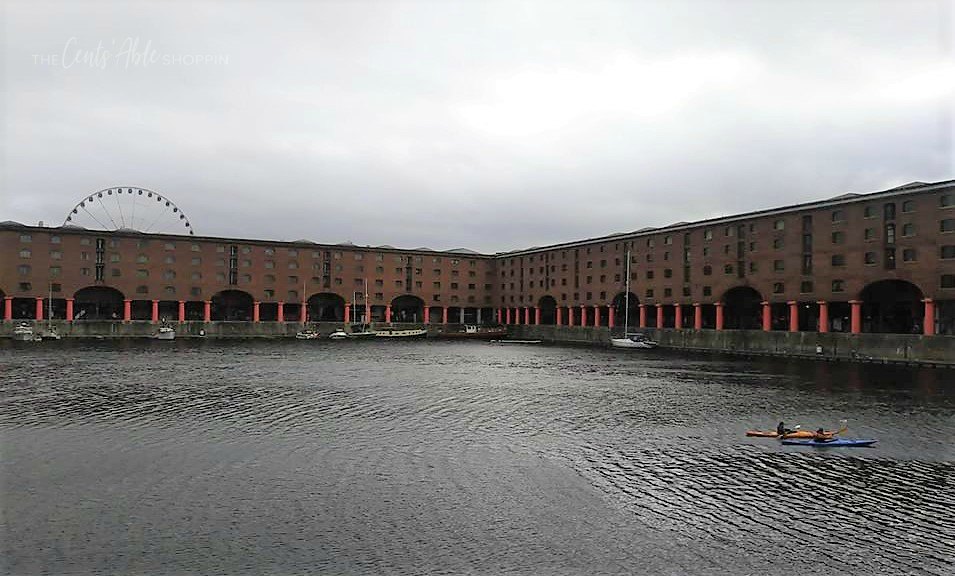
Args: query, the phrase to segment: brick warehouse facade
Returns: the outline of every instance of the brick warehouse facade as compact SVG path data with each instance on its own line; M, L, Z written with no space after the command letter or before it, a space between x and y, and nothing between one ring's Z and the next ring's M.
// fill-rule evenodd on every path
M955 334L955 180L930 184L916 183L872 194L850 194L815 202L493 255L456 251L403 250L391 248L168 235L0 224L0 291L4 321L43 318L52 304L54 318L127 320L291 322L312 321L545 324L615 327L627 317L632 327L945 334ZM627 253L630 257L630 310L624 311Z

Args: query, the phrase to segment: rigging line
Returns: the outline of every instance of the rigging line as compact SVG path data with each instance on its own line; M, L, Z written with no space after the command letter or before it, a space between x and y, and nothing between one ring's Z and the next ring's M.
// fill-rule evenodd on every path
M124 228L127 227L126 224L122 208L120 201L120 197L122 194L122 188L119 189L119 194L116 195L116 201L119 212L120 218L121 218L121 222Z
M92 219L104 229L108 229L109 227L102 223L84 206L82 206L83 211L87 213Z
M111 214L108 209L103 202L101 197L97 197L97 200L100 204L106 214L109 218L113 225L114 230L120 228L116 224L115 220L112 218Z

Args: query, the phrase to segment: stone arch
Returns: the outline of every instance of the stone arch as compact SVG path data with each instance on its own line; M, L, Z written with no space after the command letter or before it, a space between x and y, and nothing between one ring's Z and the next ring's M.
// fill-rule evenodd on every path
M89 286L74 292L74 320L122 320L124 309L124 294L117 289L106 286Z
M918 286L908 281L895 279L888 279L869 283L859 293L859 298L862 302L862 331L878 333L922 333L923 305L923 292Z
M318 293L309 297L307 302L308 310L308 318L314 322L344 322L344 317L345 299L340 295L333 293Z
M629 298L626 292L620 292L613 298L612 305L614 308L614 323L619 326L623 327L627 322L628 328L639 326L639 300L635 293L629 291ZM629 301L629 311L627 304Z
M553 296L547 295L543 295L538 302L538 306L540 310L541 320L540 324L547 325L552 325L556 324L556 317L557 301Z
M251 321L253 314L253 299L252 295L244 291L238 290L222 290L211 297L211 319L214 321Z
M424 321L424 310L425 302L420 298L413 295L404 295L394 298L391 303L392 311L392 322L420 323Z
M726 291L721 299L724 303L724 328L729 329L746 329L753 330L762 328L761 311L763 298L759 291L749 286L737 286Z

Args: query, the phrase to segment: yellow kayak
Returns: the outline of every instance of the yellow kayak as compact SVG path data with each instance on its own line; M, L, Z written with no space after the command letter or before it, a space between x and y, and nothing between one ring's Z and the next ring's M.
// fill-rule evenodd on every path
M784 439L808 439L816 437L816 432L808 430L796 430L780 436L775 430L768 431L754 430L748 430L745 436L752 437L768 437ZM821 438L831 438L838 434L846 431L848 427L843 427L835 431L824 431Z

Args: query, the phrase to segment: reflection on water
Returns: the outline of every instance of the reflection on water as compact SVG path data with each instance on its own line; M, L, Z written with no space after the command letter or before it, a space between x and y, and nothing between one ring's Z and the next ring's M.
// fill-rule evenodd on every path
M298 573L661 574L953 574L955 475L955 376L944 370L679 355L668 351L618 351L552 347L502 347L480 343L406 342L127 342L0 344L0 425L5 571L17 574L113 573L226 574ZM743 436L748 427L772 428L780 420L805 427L832 426L848 417L851 437L878 437L875 448L818 450Z

